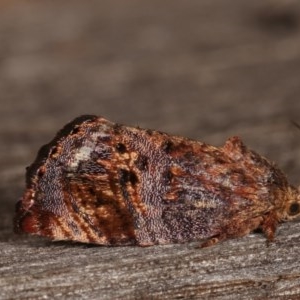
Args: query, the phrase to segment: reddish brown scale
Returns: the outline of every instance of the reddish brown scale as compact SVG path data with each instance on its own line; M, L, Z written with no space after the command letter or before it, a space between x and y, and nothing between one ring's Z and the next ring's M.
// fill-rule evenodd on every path
M261 229L269 240L273 240L276 228L279 222L295 219L300 213L300 202L299 191L288 184L286 177L275 165L246 147L237 136L228 140L223 147L218 148L199 142L156 131L128 127L112 123L100 117L92 116L81 116L65 126L50 143L42 147L34 163L28 168L26 178L27 186L23 196L16 206L15 227L16 232L23 232L50 237L55 240L68 240L105 245L136 245L147 246L157 244L180 243L196 240L208 239L202 246L210 246L222 240L243 236L256 229Z

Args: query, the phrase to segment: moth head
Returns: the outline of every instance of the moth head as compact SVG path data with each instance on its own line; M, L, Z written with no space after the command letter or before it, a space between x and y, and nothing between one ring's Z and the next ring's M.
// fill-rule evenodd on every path
M296 190L290 190L288 194L287 200L285 204L284 211L285 209L285 218L283 219L289 220L293 220L300 217L300 187Z

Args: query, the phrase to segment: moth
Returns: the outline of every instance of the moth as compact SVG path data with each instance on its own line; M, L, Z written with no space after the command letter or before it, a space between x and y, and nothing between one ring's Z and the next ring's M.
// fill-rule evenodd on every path
M227 239L241 237L257 229L261 230L271 242L274 238L276 227L280 222L293 220L300 215L300 198L299 191L288 183L286 177L277 166L255 152L247 148L238 137L232 137L221 147L216 147L197 141L156 131L124 126L113 123L101 117L86 115L77 118L65 126L52 141L41 148L34 163L28 167L26 177L26 188L22 199L17 203L14 223L16 232L22 232L49 237L54 240L66 240L104 245L134 245L145 246L205 240L202 246L210 246Z

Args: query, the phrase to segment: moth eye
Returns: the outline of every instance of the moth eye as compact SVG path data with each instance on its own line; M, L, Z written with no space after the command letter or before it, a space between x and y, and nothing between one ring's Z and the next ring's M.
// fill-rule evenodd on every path
M291 204L289 208L289 215L294 216L292 215L296 215L300 213L300 207L299 203L295 202Z

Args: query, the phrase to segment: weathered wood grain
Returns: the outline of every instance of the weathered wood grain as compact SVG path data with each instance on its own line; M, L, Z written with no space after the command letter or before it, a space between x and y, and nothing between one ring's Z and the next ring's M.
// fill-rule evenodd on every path
M13 235L12 228L14 205L23 190L25 166L32 162L39 147L50 140L66 122L80 114L92 113L104 116L112 121L156 129L191 137L220 146L230 135L240 135L248 146L275 161L289 176L292 183L299 184L300 160L300 131L289 122L299 120L300 104L300 64L299 3L295 1L230 1L157 1L110 1L2 1L0 5L0 176L0 299L257 299L300 299L300 221L279 226L276 242L267 246L264 236L258 233L206 249L197 249L197 243L140 248L136 247L97 247L68 243L53 243L41 238Z
M264 239L254 234L237 241L231 241L213 248L201 250L197 249L197 244L177 245L142 248L125 247L117 248L93 247L60 243L51 243L38 239L21 239L2 242L2 257L0 286L2 298L40 298L44 297L55 298L62 297L68 299L98 299L132 298L147 299L152 298L165 299L196 298L231 299L235 298L244 299L258 298L263 299L272 299L285 296L289 299L298 299L300 292L299 234L300 230L300 224L292 224L281 228L277 242L267 247Z

